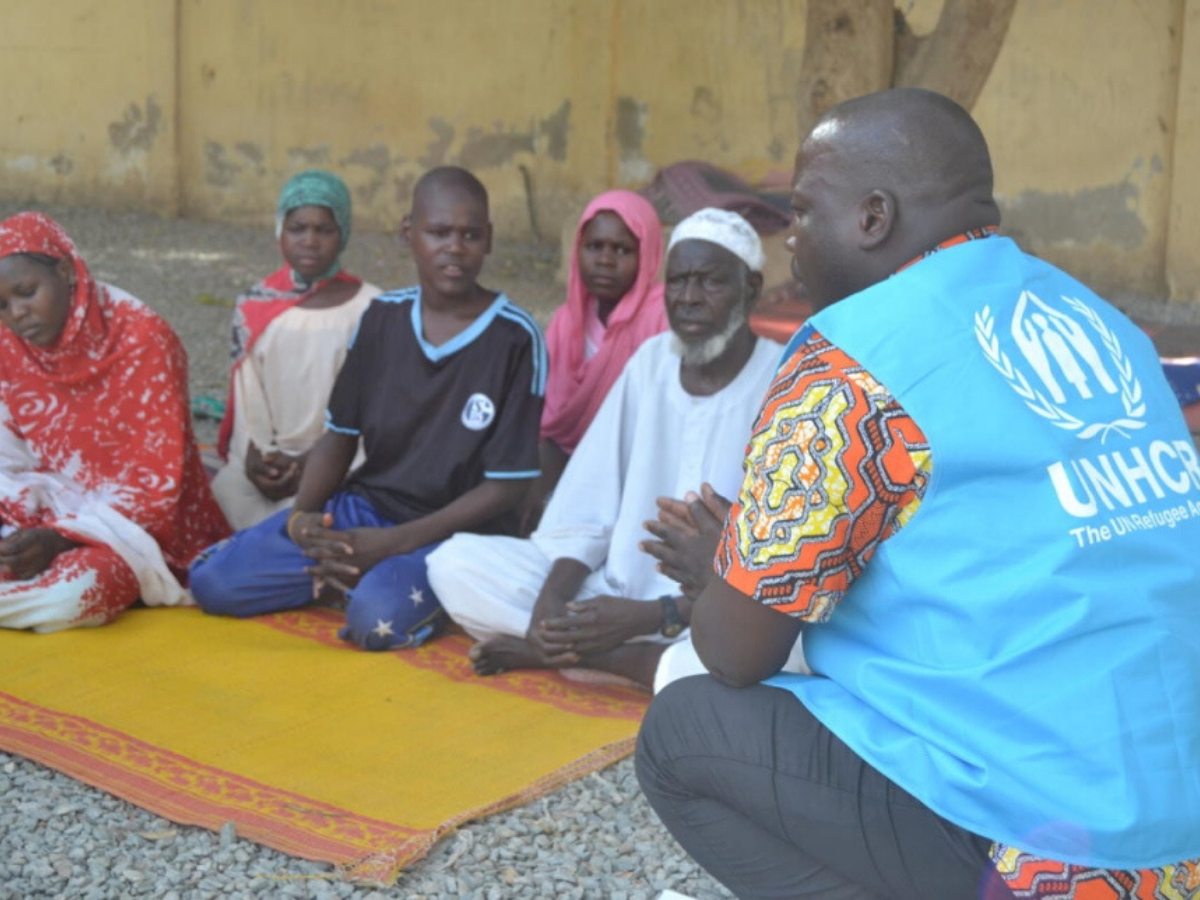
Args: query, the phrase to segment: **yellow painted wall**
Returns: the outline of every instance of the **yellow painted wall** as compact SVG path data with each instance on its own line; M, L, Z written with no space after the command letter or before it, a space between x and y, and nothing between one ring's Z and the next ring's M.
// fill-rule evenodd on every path
M180 86L183 207L187 213L213 217L263 218L281 181L304 165L330 166L346 176L365 224L392 228L404 210L414 178L433 164L457 163L478 171L492 193L494 218L502 232L529 232L531 193L543 232L556 234L562 212L609 185L641 185L662 163L698 157L756 176L771 168L788 168L798 138L789 92L797 77L805 16L789 0L590 0L454 1L438 16L416 0L330 4L321 0L182 0Z
M17 199L147 208L162 213L175 212L177 176L176 168L175 7L161 0L57 0L53 3L7 3L0 35L0 83L3 87L4 128L0 128L0 194Z
M1004 46L974 111L991 147L1005 230L1017 236L1027 248L1083 277L1103 293L1126 291L1159 296L1165 288L1163 265L1167 234L1176 80L1174 68L1181 38L1181 0L1103 3L1103 15L1092 0L1026 0L1017 5Z
M359 228L393 229L406 208L413 180L432 164L457 163L476 169L491 191L500 236L526 237L535 221L542 236L554 239L565 216L587 197L611 185L638 185L662 165L698 157L753 179L787 170L799 138L792 102L804 39L805 7L799 0L450 0L442 5L406 0L58 0L50 5L11 4L0 40L0 68L9 126L0 135L0 195L265 223L283 179L308 165L329 166L351 184ZM1200 0L1019 0L1005 46L974 110L993 148L1005 226L1032 248L1112 294L1127 291L1200 300L1200 54ZM934 27L942 0L896 0L916 32Z
M800 138L794 101L804 41L805 17L802 4L780 0L618 0L619 21L615 30L613 89L608 109L615 114L613 154L607 173L610 184L639 185L650 179L658 168L680 160L699 159L733 170L753 181L777 170L790 170Z
M180 103L187 113L180 130L184 211L201 216L262 219L272 210L279 186L292 172L316 164L342 173L355 195L357 217L366 225L393 228L407 205L412 183L427 167L456 162L477 170L491 190L496 221L503 230L529 229L522 166L526 166L537 197L589 191L604 181L610 4L567 0L524 0L518 3L463 0L440 6L406 0L333 4L323 0L181 0Z

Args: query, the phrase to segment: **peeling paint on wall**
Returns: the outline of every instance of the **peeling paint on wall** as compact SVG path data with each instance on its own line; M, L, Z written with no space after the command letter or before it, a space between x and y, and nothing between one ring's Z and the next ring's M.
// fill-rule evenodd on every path
M571 102L569 99L564 101L557 111L541 122L540 131L546 142L546 152L549 157L557 161L565 161L567 157L570 121Z
M204 147L204 157L205 161L204 174L204 181L211 186L221 188L229 188L234 187L241 167L229 160L224 147L220 144L209 140Z
M712 90L704 86L696 86L693 91L691 106L691 112L693 116L708 124L715 124L721 119L721 108Z
M518 155L542 153L557 161L566 161L569 143L571 100L564 100L552 114L526 129L506 127L500 122L495 123L494 130L489 131L476 127L470 128L463 137L459 148L453 150L458 131L454 125L440 118L431 118L428 124L434 136L416 162L425 170L453 162L469 169L492 168L507 165Z
M352 186L352 191L359 202L370 205L381 188L385 185L391 165L403 163L402 158L392 159L386 145L376 144L366 148L356 148L338 162L343 166L358 166L366 169L369 175L366 181ZM349 181L355 181L352 176Z
M120 120L109 124L108 130L110 142L117 151L127 153L137 150L148 151L152 146L162 124L162 109L151 94L146 100L145 111L135 103L131 103Z
M433 131L434 137L427 146L425 154L417 159L420 165L428 169L444 164L447 153L454 139L456 132L455 126L439 118L434 118L429 121L429 127Z
M393 194L395 201L399 207L407 213L410 208L413 190L418 176L410 173L400 177L393 178Z
M381 178L385 175L391 161L387 148L382 144L377 144L368 148L352 150L348 155L339 161L339 165L353 165L365 167Z
M1073 193L1049 193L1033 190L1024 192L1013 198L1000 198L1004 229L1012 233L1036 235L1040 244L1061 242L1086 245L1098 241L1104 241L1126 249L1134 250L1141 247L1147 236L1147 229L1137 212L1140 192L1136 186L1127 181L1119 184L1083 190Z
M264 164L265 158L264 153L260 146L254 143L246 141L235 143L235 150L251 164L257 169L259 174L265 174L265 169Z
M60 153L47 162L47 166L58 175L63 176L69 175L74 167L73 161L64 153Z
M509 131L484 132L476 128L471 128L467 133L462 146L457 156L460 165L469 169L498 167L511 161L513 157L521 153L532 153L534 149L534 136L532 131L521 132Z
M649 180L654 175L655 167L644 157L643 146L648 109L646 104L630 97L620 97L617 101L615 133L618 149L619 180L624 183L636 183Z
M328 165L331 157L331 152L328 145L320 145L312 148L297 147L288 149L287 154L289 162L293 167L306 168Z

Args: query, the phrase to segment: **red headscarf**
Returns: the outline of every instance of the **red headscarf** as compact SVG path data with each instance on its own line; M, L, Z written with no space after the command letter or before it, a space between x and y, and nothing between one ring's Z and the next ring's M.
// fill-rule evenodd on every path
M86 382L101 376L132 348L122 342L122 320L113 321L110 304L101 299L100 291L70 238L56 222L41 213L23 212L0 223L0 258L19 253L39 254L56 259L70 259L73 288L70 311L59 337L51 347L39 347L23 340L7 329L0 329L0 349L5 359L48 382L65 386Z
M597 196L586 208L579 223L570 263L566 302L555 312L546 333L550 364L541 429L541 438L552 440L568 453L572 453L628 359L646 339L668 328L661 281L656 281L663 254L661 226L653 206L638 194L616 189ZM590 298L579 270L578 255L585 227L602 210L616 213L639 241L639 266L636 281L609 315L604 337L596 355L584 360L584 331Z
M49 347L36 347L6 328L0 328L0 400L9 420L5 424L25 441L43 471L61 473L90 491L107 498L108 505L149 533L158 543L168 564L180 575L197 552L228 533L228 527L211 494L192 435L188 399L186 353L173 331L156 313L123 291L95 282L70 238L55 221L41 214L27 211L0 222L0 258L23 252L70 260L73 274L70 310L58 339ZM53 526L53 522L27 520L32 513L10 498L0 497L0 519L17 527Z

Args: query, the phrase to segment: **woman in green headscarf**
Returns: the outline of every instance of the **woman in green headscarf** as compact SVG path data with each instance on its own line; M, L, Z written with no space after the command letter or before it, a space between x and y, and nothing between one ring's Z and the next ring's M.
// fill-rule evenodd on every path
M214 494L235 529L247 528L291 503L308 451L323 432L325 404L359 318L379 288L341 270L339 259L351 233L351 197L345 185L339 177L322 170L306 170L292 177L284 186L277 205L276 232L285 265L238 298L233 317L230 395L217 446L226 463L213 480Z

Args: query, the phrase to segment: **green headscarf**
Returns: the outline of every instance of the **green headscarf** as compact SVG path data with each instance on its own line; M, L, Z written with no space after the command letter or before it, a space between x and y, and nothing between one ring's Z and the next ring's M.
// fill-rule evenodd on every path
M281 191L277 207L276 222L276 237L281 236L284 219L289 212L297 208L310 205L327 207L331 212L340 230L339 254L345 250L351 233L351 215L352 207L351 196L344 182L337 176L325 170L311 169L298 173L288 180Z

